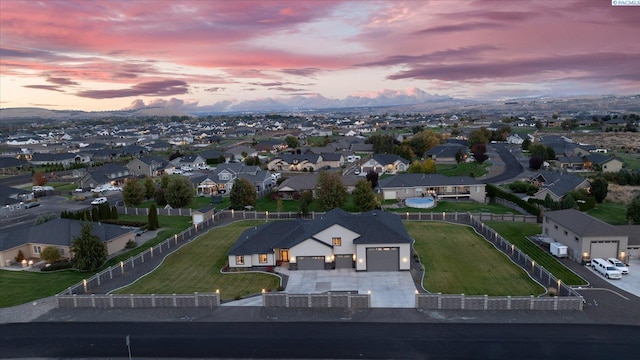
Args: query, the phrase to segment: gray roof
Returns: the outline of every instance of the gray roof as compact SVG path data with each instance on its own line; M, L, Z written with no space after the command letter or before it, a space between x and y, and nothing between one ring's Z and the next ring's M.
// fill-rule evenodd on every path
M18 167L23 166L28 164L28 162L24 160L15 158L16 157L0 157L0 168L7 168Z
M285 153L281 154L276 157L290 164L296 162L308 161L314 164L318 163L319 159L319 155L310 151L300 154L291 154Z
M546 189L561 197L570 192L576 189L579 185L588 180L574 174L565 174L549 171L541 171L533 178L543 183L539 190Z
M83 222L82 221L67 219L54 219L35 226L14 228L7 229L0 232L0 251L2 251L29 243L34 243L61 246L70 246L73 238L79 236ZM97 236L103 241L107 241L133 231L132 229L116 225L97 223L92 223L93 227L92 233Z
M266 253L272 253L274 249L281 248L288 249L308 239L313 239L316 234L336 224L358 233L361 236L353 240L355 244L413 243L412 239L407 232L399 217L395 214L377 210L359 214L352 214L340 209L334 209L313 220L301 220L277 221L249 229L242 233L236 242L229 251L228 255L242 255Z
M628 245L633 245L637 246L640 245L640 225L622 225L618 226L615 226L624 232L628 235Z
M602 165L610 161L615 159L614 157L610 156L600 153L592 153L590 154L585 156L586 159L593 163L600 165Z
M339 153L322 153L321 155L324 161L339 161L343 155Z
M317 178L318 174L314 173L309 174L304 174L293 176L287 178L278 186L278 190L279 190L285 187L289 187L297 191L307 190L311 190L316 188L317 184Z
M591 216L577 210L571 209L566 209L564 210L552 211L544 213L544 216L570 230L574 233L580 236L623 236L627 235L624 231L617 227L613 226Z
M393 154L374 154L373 159L377 162L382 165L386 165L396 163L394 162L398 161L407 165L409 164L409 161L397 155Z
M455 143L444 143L446 144L436 146L428 150L426 153L427 156L443 157L447 157L454 158L459 151L463 154L466 154L467 150L467 146Z
M404 173L379 180L379 188L385 188L427 186L453 186L457 185L461 186L478 185L483 185L483 182L467 176L454 176L450 177L439 174Z

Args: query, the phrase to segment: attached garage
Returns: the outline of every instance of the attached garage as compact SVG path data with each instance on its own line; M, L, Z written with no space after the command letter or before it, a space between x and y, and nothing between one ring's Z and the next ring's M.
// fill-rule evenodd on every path
M373 247L366 249L367 271L399 271L399 247Z
M325 256L298 256L296 260L298 266L298 270L325 270Z
M396 191L394 190L384 190L383 193L383 198L386 200L395 200L396 198Z
M610 258L617 258L619 243L618 241L591 241L591 258L601 258L605 259Z
M351 254L346 254L344 255L336 255L335 258L335 266L337 269L340 268L353 268L353 255Z

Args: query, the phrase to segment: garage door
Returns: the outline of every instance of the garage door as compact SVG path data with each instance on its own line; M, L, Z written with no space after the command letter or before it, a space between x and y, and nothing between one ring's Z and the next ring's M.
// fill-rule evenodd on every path
M367 248L367 271L399 271L399 247L381 247L379 248Z
M353 268L353 255L351 254L348 254L344 255L336 255L335 262L335 267L338 268Z
M591 244L591 258L601 258L606 259L611 257L616 258L618 250L618 241L592 241Z
M386 200L392 200L396 199L396 191L392 190L384 190L383 193L383 198Z
M325 256L313 256L301 257L297 257L298 270L325 270Z

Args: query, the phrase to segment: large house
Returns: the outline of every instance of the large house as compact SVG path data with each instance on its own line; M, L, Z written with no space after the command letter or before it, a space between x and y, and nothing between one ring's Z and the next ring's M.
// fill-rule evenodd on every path
M585 262L593 258L614 258L625 259L628 254L628 235L623 229L608 224L582 212L572 209L545 212L542 225L543 234L569 247L568 255L572 260Z
M426 157L433 159L436 163L441 164L456 164L460 161L465 160L468 149L466 145L455 143L447 143L445 144L436 146L430 149L425 153Z
M359 214L352 214L340 209L334 209L313 220L302 220L276 221L245 230L228 252L229 268L241 268L266 267L279 265L287 266L292 270L326 270L338 268L354 268L359 271L390 271L409 270L412 240L398 216L392 213L377 210Z
M101 166L88 168L86 172L77 180L78 188L85 189L92 189L104 185L106 186L111 185L122 185L127 178L131 177L130 170L125 166L118 164L108 164Z
M284 153L273 158L267 165L268 169L274 171L301 171L305 170L310 171L314 171L321 167L320 163L322 160L322 156L311 151L306 151L305 153L297 154Z
M261 169L257 166L249 166L242 163L229 163L219 165L211 172L202 176L198 176L191 178L197 182L197 195L203 195L205 196L223 194L229 194L237 178L242 178L246 179L254 185L258 193L273 187L273 180L269 172Z
M0 266L7 266L14 262L20 251L26 259L39 259L42 251L48 246L53 246L58 248L62 257L67 258L73 257L71 250L73 238L80 236L82 221L67 219L54 219L35 226L10 228L3 230L0 234ZM124 249L128 241L135 241L135 234L134 230L120 226L100 223L92 223L93 227L92 232L104 243L108 256Z
M372 170L376 172L381 175L387 173L395 174L399 172L403 172L408 170L409 165L409 161L397 155L393 154L376 154L370 159L365 162L361 165L361 172L366 173Z
M401 200L412 197L433 196L440 200L453 199L466 199L484 203L486 199L486 185L482 182L471 177L461 176L450 177L439 174L404 173L379 180L378 186L383 197L383 200Z
M156 177L162 174L164 169L168 165L168 161L158 156L146 156L148 157L136 158L132 159L126 166L130 173L135 176L143 176Z
M559 201L568 193L577 190L584 189L589 190L591 186L589 180L574 174L565 174L549 171L540 171L529 181L532 183L539 186L539 190L535 193L533 197L540 200L544 200L548 193L553 201Z

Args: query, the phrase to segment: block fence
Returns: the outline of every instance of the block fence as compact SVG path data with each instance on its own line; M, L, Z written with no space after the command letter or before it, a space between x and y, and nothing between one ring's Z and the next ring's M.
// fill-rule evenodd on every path
M582 298L574 297L546 297L542 298L531 296L504 296L496 297L484 295L485 296L467 296L463 294L458 295L442 294L415 294L415 300L416 308L428 310L536 310L583 310L583 303Z
M277 293L262 293L263 307L292 307L315 308L370 308L371 304L370 298L370 294L335 293L330 292L319 294L299 294Z
M152 295L94 295L57 295L58 308L151 308L184 307L205 307L210 308L220 306L220 297L218 293L195 293L191 295L186 294L160 295L150 294Z

